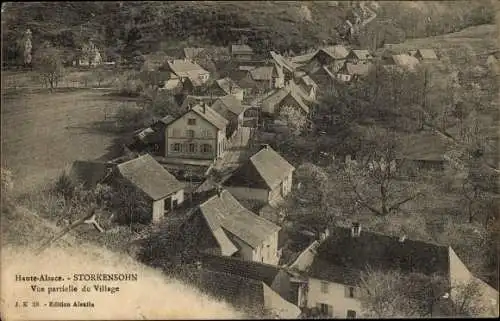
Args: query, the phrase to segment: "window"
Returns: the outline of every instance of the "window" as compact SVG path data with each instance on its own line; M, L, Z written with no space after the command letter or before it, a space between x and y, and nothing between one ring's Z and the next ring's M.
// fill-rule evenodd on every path
M178 143L174 143L176 144L172 144L171 147L173 151L179 152L181 149L181 145Z
M196 125L196 119L188 119L188 125Z
M324 293L328 293L328 284L329 286L328 282L322 281L321 284L321 292Z
M347 310L347 317L348 319L352 319L356 318L356 311L352 310Z
M209 144L202 144L201 149L202 152L205 153L211 153L212 151L212 146Z
M333 307L330 305L321 303L317 303L316 305L318 309L321 316L329 316L329 317L333 316Z
M188 151L191 153L195 153L196 151L196 145L192 143L188 145L189 149Z
M355 296L355 288L353 287L345 287L345 297L352 298L356 297Z
M194 131L192 130L186 130L186 137L190 138L194 138Z

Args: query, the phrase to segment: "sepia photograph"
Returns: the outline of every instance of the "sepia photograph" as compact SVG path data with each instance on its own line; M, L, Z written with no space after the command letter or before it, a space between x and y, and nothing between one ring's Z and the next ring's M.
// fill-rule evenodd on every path
M101 320L491 318L499 318L500 228L500 4L494 0L456 1L91 1L1 2L1 110L0 320Z

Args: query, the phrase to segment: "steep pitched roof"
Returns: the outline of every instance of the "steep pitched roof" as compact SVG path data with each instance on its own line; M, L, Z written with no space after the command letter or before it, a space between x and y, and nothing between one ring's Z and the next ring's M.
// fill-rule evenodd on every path
M336 46L331 46L320 49L320 50L324 52L330 56L334 59L345 59L349 54L349 50L348 52L347 48L342 45L334 45Z
M350 228L336 227L330 231L331 236L326 239L316 250L317 254L307 272L311 277L344 284L354 285L359 281L360 273L368 267L387 271L398 270L408 273L421 273L427 275L436 273L449 277L449 247L415 240L406 239L401 242L399 238L367 231L362 231L358 237L352 237Z
M148 154L147 154L118 165L118 170L122 176L140 189L154 200L158 200L167 196L184 188L184 184L180 182L152 157Z
M249 161L252 165L257 171L261 177L265 182L269 188L273 189L276 185L282 182L284 178L288 175L289 171L296 170L293 166L275 151L271 147L266 146L258 152L251 157Z
M221 114L222 115L224 111L223 112L221 104L222 105L228 110L235 115L240 115L245 111L245 107L242 104L235 96L231 95L226 96L221 97L212 105L212 109Z
M316 55L318 51L316 49L316 51L306 54L292 57L291 56L290 61L297 64L303 64L308 62Z
M245 45L231 45L231 53L234 54L253 54L253 50L250 46L243 44Z
M229 77L225 77L227 78L224 78L216 80L216 84L228 95L234 93L235 90L241 90L237 83L230 78Z
M288 85L290 89L290 92L292 96L306 113L310 112L309 111L309 107L304 101L310 102L314 101L309 97L309 95L302 87L298 85L293 81L291 80Z
M362 50L354 49L352 50L351 51L352 55L358 59L363 60L367 60L371 58L372 58L372 56L368 50Z
M193 59L194 58L207 49L205 48L201 48L187 47L183 49L183 50L185 58L189 59Z
M271 51L270 54L271 56L278 65L281 66L286 69L290 72L293 72L298 66L298 65L279 54L274 52L275 51Z
M214 231L220 229L228 236L227 233L235 236L243 241L253 248L258 247L274 233L278 231L280 227L256 215L244 207L227 191L223 190L218 194L213 196L203 203L199 205L199 210L205 218L211 230Z
M273 78L273 74L275 67L273 66L260 66L249 71L252 78L252 79L257 81L270 80Z
M225 128L227 125L229 121L223 117L211 108L207 106L195 105L191 110L217 128L221 130Z
M438 59L436 52L432 49L418 49L417 52L422 58L423 59Z
M192 62L188 60L175 60L171 61L168 61L168 65L171 71L179 77L196 78L201 74L205 74L209 72L207 71L197 64Z
M264 112L273 113L276 106L278 104L291 92L288 88L281 88L272 92L267 96L262 99L262 109Z

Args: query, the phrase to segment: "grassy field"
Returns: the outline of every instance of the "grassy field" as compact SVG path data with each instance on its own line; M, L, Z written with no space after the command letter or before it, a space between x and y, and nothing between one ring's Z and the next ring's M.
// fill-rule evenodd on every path
M99 90L67 89L50 93L46 90L21 91L2 95L1 124L2 164L13 171L15 183L14 190L16 194L28 192L39 187L55 177L68 165L78 159L87 160L99 158L112 150L117 134L104 130L100 124L110 119L121 104L136 104L132 101L127 101L109 97L106 91Z

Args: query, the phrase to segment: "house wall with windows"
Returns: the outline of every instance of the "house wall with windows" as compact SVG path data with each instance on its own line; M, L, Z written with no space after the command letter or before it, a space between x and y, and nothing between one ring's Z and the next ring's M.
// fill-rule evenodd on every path
M225 130L219 130L213 125L194 112L190 111L169 125L166 129L165 157L173 157L211 160L222 156L227 144L225 136Z
M184 190L180 188L180 190L164 198L152 202L152 222L157 223L169 212L177 207L184 202Z
M339 318L348 318L348 312L350 317L359 317L361 313L361 304L357 297L359 297L359 292L358 288L348 286L336 283L321 280L313 278L309 278L307 297L307 308L317 308L322 314L326 314L328 316Z

